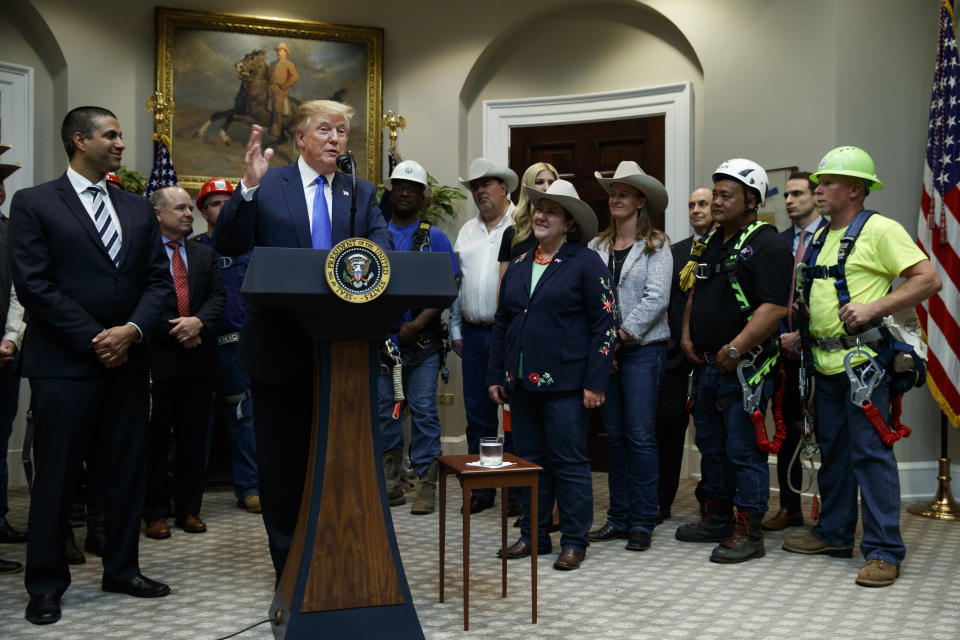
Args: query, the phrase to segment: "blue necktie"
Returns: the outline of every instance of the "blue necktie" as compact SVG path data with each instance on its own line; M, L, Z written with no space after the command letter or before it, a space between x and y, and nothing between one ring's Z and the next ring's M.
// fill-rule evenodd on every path
M313 211L313 221L311 234L312 238L312 245L314 249L329 249L332 247L331 230L331 223L324 192L325 176L319 175L315 181L317 186L314 200Z

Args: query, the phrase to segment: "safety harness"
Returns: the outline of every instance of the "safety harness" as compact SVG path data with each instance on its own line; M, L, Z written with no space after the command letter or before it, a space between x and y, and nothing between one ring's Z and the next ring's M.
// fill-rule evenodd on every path
M402 381L403 362L398 344L388 337L385 341L382 354L393 363L389 366L391 370L395 404L392 417L398 420L405 397ZM432 252L430 237L431 222L421 220L412 238L411 251ZM444 322L441 326L440 375L445 384L449 381L449 370L446 364L446 358L448 351L452 349L449 338L449 332Z
M782 418L782 398L784 385L780 385L774 397L775 407L780 405L781 411L774 411L776 428L773 442L768 439L762 401L763 383L774 371L780 356L779 341L775 333L742 356L737 368L737 375L741 386L743 410L750 416L758 448L767 453L778 453L786 436L786 428ZM738 310L744 327L756 312L742 288L737 275L737 266L742 248L768 223L756 219L741 230L739 238L723 260L714 265L699 263L693 270L695 277L701 281L723 273L727 278L738 305Z
M911 435L911 429L900 422L902 397L909 388L921 386L925 378L926 364L911 346L896 339L885 324L879 321L865 330L855 334L824 338L812 338L809 334L809 312L801 314L801 337L805 351L814 344L823 351L850 349L844 359L844 369L850 384L850 399L853 404L860 407L886 446L891 447L898 439ZM854 247L857 238L868 220L876 211L863 209L854 216L839 244L837 264L829 266L817 266L816 262L827 235L823 229L814 236L797 271L798 287L802 289L801 303L809 305L813 279L833 279L840 308L851 301L846 279L845 264ZM890 401L890 425L885 420L871 400L874 390L889 374L891 378ZM912 367L898 372L894 366L894 360L900 354L908 355L912 361ZM852 363L854 358L862 355L866 360L855 367ZM867 344L877 355L873 355L862 346Z

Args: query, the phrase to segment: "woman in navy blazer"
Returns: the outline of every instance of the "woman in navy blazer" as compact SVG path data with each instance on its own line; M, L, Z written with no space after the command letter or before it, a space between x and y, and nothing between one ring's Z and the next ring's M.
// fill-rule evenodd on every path
M553 567L566 571L578 568L589 544L588 532L592 523L592 485L586 448L587 410L603 404L617 333L617 310L609 271L596 254L580 244L596 234L597 222L594 212L578 196L572 184L558 179L544 193L524 187L535 207L533 229L540 246L514 259L501 282L499 305L495 318L487 380L492 400L501 404L509 397L516 454L542 467L538 489L538 553L550 553L549 527L555 497L560 512L561 552ZM530 555L530 496L526 493L520 540L504 551L509 559Z
M589 535L591 540L599 542L629 537L626 550L641 551L649 548L658 513L658 456L656 436L656 416L659 390L665 367L669 329L667 315L672 279L672 256L666 235L652 226L649 215L664 212L668 201L666 190L657 179L645 174L636 162L625 161L620 163L613 177L605 178L597 171L595 177L609 195L611 225L589 244L613 272L617 297L622 316L619 332L621 342L616 354L617 366L611 376L608 399L603 411L608 443L610 504L607 523Z

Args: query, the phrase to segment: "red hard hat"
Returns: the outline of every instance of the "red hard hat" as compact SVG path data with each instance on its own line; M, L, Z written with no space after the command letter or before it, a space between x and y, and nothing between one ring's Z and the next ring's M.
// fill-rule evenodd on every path
M203 184L196 201L197 208L201 210L204 208L202 204L205 197L209 195L222 194L229 196L233 193L234 189L228 181L222 178L212 178Z
M114 183L122 188L122 182L120 178L116 173L112 172L108 172L106 175L106 180Z

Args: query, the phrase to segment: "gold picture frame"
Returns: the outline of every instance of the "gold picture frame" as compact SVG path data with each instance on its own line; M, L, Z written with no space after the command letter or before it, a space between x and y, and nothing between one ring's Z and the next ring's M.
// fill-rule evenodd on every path
M251 123L265 126L265 145L275 149L272 167L292 162L298 157L290 120L299 102L328 97L351 105L356 111L350 123L348 146L354 152L359 176L378 184L381 176L382 29L163 8L156 7L157 48L157 93L173 100L176 106L171 116L157 123L157 133L166 134L171 142L171 154L181 187L194 191L213 176L236 180L242 175L245 147ZM272 85L273 76L282 74L288 79L286 93L281 85ZM287 49L284 66L280 70L282 48Z
M768 178L768 186L764 204L759 208L758 219L772 224L779 230L784 230L790 228L792 223L786 212L784 195L786 183L793 172L798 171L798 166L788 166L775 168L766 170Z

